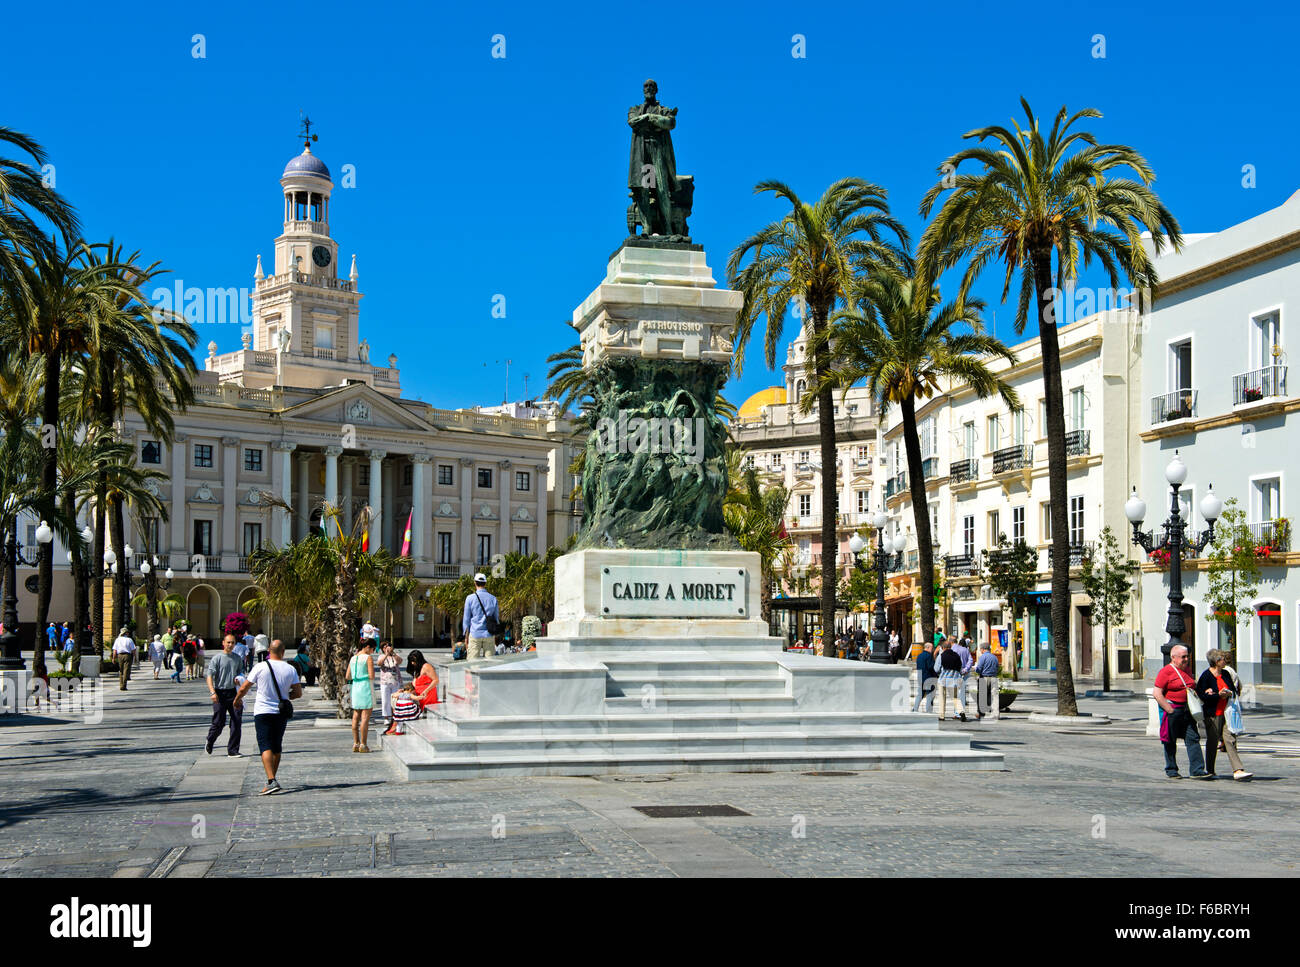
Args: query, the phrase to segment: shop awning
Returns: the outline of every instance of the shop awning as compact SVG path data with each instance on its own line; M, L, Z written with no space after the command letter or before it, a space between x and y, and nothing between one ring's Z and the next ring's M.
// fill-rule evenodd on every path
M953 602L953 610L958 613L995 611L1000 613L1005 606L1005 601L1001 599L977 599Z

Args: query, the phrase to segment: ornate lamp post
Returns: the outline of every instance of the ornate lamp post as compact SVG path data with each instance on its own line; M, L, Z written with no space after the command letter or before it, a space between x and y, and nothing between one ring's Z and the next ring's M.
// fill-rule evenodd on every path
M17 542L17 521L14 515L13 528L4 547L5 593L3 604L3 616L4 632L0 639L0 670L22 670L26 666L21 656L19 636L17 632L19 622L17 610L16 579L16 568L19 563L29 567L36 567L36 562L27 560L22 553L22 545ZM42 545L49 544L53 538L53 531L43 519L36 530L36 541Z
M1168 596L1169 604L1165 629L1170 638L1161 646L1164 664L1169 664L1172 646L1182 644L1182 637L1186 630L1183 612L1183 596L1181 566L1184 547L1198 553L1205 548L1213 538L1214 524L1222 512L1223 503L1214 493L1211 485L1199 505L1201 514L1208 524L1208 529L1199 535L1187 534L1187 523L1180 514L1179 490L1187 475L1187 469L1176 451L1164 475L1171 487L1171 512L1164 525L1165 531L1163 538L1156 543L1153 533L1140 530L1146 511L1146 505L1133 488L1132 495L1125 505L1125 512L1133 527L1133 543L1141 547L1149 554L1156 550L1168 550L1170 557L1170 584Z
M887 664L891 659L888 651L888 636L886 630L886 618L884 589L886 571L900 568L906 540L901 534L887 541L884 530L889 520L884 512L878 512L871 521L877 530L878 541L871 566L876 570L877 594L871 652L868 661ZM855 557L855 566L864 567L859 555L867 544L855 533L849 542L849 548Z
M152 567L148 560L141 560L139 567L139 579L131 572L129 563L136 553L130 544L126 544L123 549L123 553L128 563L125 581L126 589L125 599L122 603L122 612L118 624L125 624L130 618L131 602L136 592L147 585L151 580L155 582L155 590L166 593L174 576L173 568L168 567L165 572L166 583L157 584L157 575L150 577L151 571L162 562L154 555ZM119 565L113 562L110 566L112 574L117 574Z

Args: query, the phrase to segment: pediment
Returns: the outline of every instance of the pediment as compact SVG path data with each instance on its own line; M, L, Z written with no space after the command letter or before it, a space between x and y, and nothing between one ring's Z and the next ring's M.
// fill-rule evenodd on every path
M366 429L379 429L413 431L427 433L434 430L429 424L397 403L362 382L337 389L320 397L286 408L282 414L284 420L332 424L336 426L353 425L360 434Z

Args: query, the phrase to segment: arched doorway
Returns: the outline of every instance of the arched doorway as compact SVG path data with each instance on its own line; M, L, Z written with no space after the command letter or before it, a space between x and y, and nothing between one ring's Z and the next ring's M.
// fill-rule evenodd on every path
M186 615L192 631L202 637L207 643L218 640L217 632L220 619L220 597L215 589L207 585L196 585L187 594Z
M1272 601L1260 601L1255 605L1256 615L1255 625L1259 643L1260 665L1260 683L1267 685L1282 685L1282 638L1281 603Z

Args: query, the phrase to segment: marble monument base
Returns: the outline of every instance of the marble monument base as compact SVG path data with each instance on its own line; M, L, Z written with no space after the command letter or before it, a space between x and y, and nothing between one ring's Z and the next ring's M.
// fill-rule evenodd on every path
M940 730L935 715L911 712L908 668L786 653L758 615L759 556L742 552L583 550L557 560L555 619L534 652L454 664L447 677L447 699L400 737L383 737L382 745L409 778L676 773L691 772L916 769L1001 769L1001 753L972 749L968 733Z

